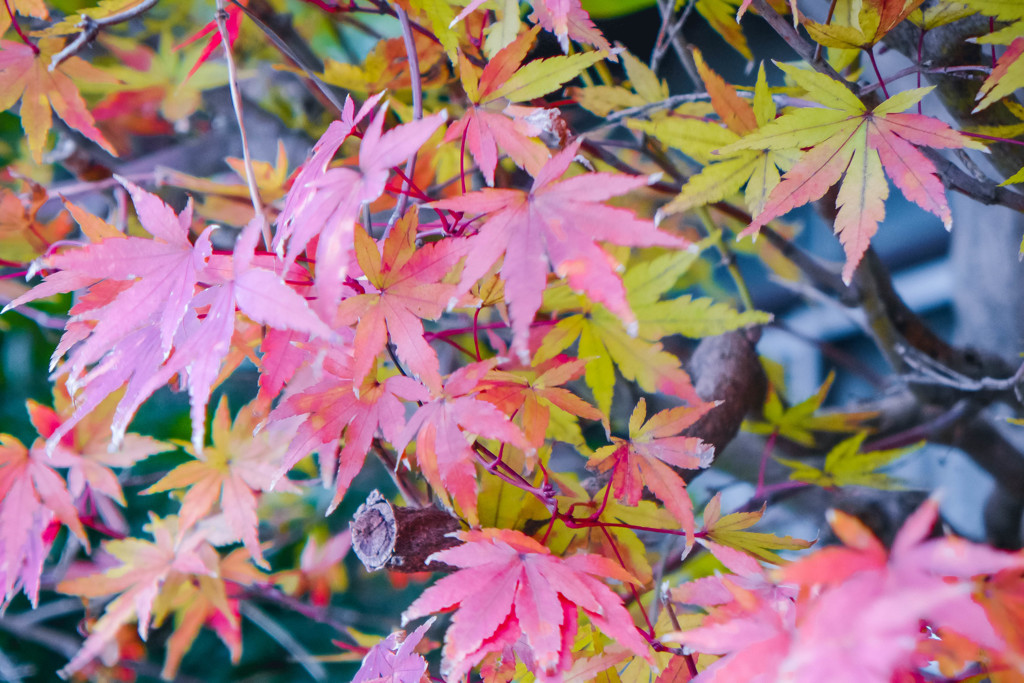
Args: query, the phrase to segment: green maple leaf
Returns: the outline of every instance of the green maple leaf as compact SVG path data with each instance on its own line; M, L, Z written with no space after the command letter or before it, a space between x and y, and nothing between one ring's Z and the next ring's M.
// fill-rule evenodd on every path
M775 433L779 436L808 447L813 447L815 443L813 432L856 432L863 429L863 421L876 417L877 413L869 412L835 413L822 415L818 413L834 381L834 373L830 373L825 381L813 395L789 408L785 408L774 386L770 386L763 410L764 421L745 422L743 428L752 433L765 435Z
M589 358L584 379L593 392L599 408L605 415L610 411L616 367L625 379L637 382L644 391L653 392L664 390L684 397L689 381L676 356L664 350L659 340L668 335L679 334L693 338L711 336L750 325L768 322L772 316L758 311L738 312L730 306L704 298L694 299L687 295L674 298L667 296L678 280L697 258L696 254L678 250L650 260L632 262L623 278L629 304L637 319L637 333L631 336L619 318L604 307L562 286L551 287L545 293L545 309L571 313L559 321L543 340L532 362L539 364L557 355L578 340L578 358Z
M686 182L678 196L660 210L659 215L669 215L728 198L746 185L745 199L748 209L755 215L763 209L771 192L780 181L780 172L791 168L799 158L798 150L755 149L743 148L731 152L708 155L705 167ZM694 60L710 95L714 110L725 125L712 131L712 139L716 141L728 139L730 145L775 119L777 111L768 86L763 65L759 70L752 103L742 98L716 73L707 66L698 50L694 50ZM709 122L692 119L679 119L670 126L663 123L630 123L631 127L644 130L663 142L688 154L693 150L692 137L706 133Z
M759 559L777 565L785 564L785 560L775 553L776 550L798 550L810 547L814 542L786 536L782 537L769 533L747 531L748 528L759 522L764 513L764 508L756 512L739 512L721 516L721 496L719 492L708 502L703 513L703 523L702 530L706 538L721 545L742 551Z
M848 486L855 485L887 490L903 489L902 483L883 472L878 471L903 456L920 448L923 442L904 448L863 452L861 448L868 433L862 432L838 444L827 455L822 469L815 468L802 461L776 457L777 461L792 469L790 480L801 481L825 488Z

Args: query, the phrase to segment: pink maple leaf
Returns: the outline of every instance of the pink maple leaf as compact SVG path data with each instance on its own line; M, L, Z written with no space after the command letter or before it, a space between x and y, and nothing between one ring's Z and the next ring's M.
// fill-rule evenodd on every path
M419 683L424 679L427 669L427 661L414 650L435 620L433 616L407 636L403 630L392 633L370 649L351 683Z
M465 89L472 105L461 118L447 129L445 141L453 141L462 138L489 186L493 186L499 145L520 167L535 176L550 157L547 147L535 138L545 130L544 123L550 125L558 110L510 105L508 100L500 94L500 89L517 70L532 47L539 29L521 34L511 43L498 52L477 75L476 67L460 54L460 67Z
M471 240L459 290L463 294L505 254L500 273L506 284L505 295L509 306L513 332L513 349L525 362L530 325L541 303L549 266L573 288L602 303L628 326L636 328L636 319L627 302L625 290L613 259L595 243L599 240L627 246L686 248L690 244L683 239L658 231L651 221L639 219L630 210L603 205L599 202L647 185L648 178L606 173L589 173L556 182L573 161L581 143L577 141L552 158L537 175L529 191L490 188L455 198L433 202L432 207L488 215L487 220Z
M357 118L350 126L344 119L335 130L328 130L315 150L309 173L294 185L290 194L297 193L296 199L287 201L274 246L280 253L287 238L286 262L292 263L315 236L319 237L316 250L316 284L318 293L330 303L340 300L352 245L352 231L361 206L383 195L391 169L411 157L448 117L445 111L397 127L385 133L383 128L387 104L379 108L363 135L356 167L327 168L330 158L327 151L338 146L351 131ZM359 114L365 116L366 104Z
M548 548L517 530L481 529L454 533L464 543L432 555L429 559L461 568L428 588L403 614L403 622L440 611L457 610L446 633L442 671L447 680L459 680L488 654L522 639L531 653L537 679L546 682L558 681L572 663L571 651L577 631L578 609L582 609L592 624L623 646L651 662L648 645L640 635L619 597L599 579L608 578L632 584L636 580L622 567L604 557L583 553L564 558L554 556Z
M0 580L4 593L0 605L0 610L4 609L19 590L24 590L34 608L37 604L43 563L52 543L52 536L47 538L47 529L54 517L64 524L88 547L88 541L63 477L50 466L42 448L27 449L22 443L10 435L0 434Z
M243 230L237 241L231 261L227 263L220 259L210 263L218 266L203 269L202 283L208 287L195 295L175 338L174 353L159 371L153 374L139 396L147 396L166 383L176 374L183 373L183 383L189 390L192 424L192 446L197 453L202 452L208 399L220 372L221 363L230 349L234 327L236 308L254 321L274 328L291 330L324 337L332 336L332 330L312 311L303 297L285 283L276 271L254 266L255 245L259 237L262 218L257 216ZM129 418L141 403L134 403L127 407ZM208 241L210 228L200 238ZM230 265L226 274L222 269Z
M586 10L582 8L580 0L530 0L535 12L529 17L557 37L564 52L568 52L568 39L595 46L599 50L611 52L611 46L596 27Z
M172 445L139 434L127 434L118 449L110 450L111 424L115 407L121 396L116 391L73 428L55 446L49 459L50 465L68 468L67 477L69 491L80 507L86 504L95 509L108 529L124 534L129 532L128 524L114 503L121 506L126 504L117 475L112 468L126 468L151 455L174 449ZM31 422L43 439L49 438L72 412L71 397L62 383L54 386L54 409L30 400L27 405Z
M213 251L208 239L199 239L194 247L187 238L192 219L191 204L179 215L154 195L121 178L133 200L142 225L154 238L104 236L102 241L41 259L42 267L58 271L48 275L42 283L9 304L5 310L53 294L90 288L89 295L74 307L64 335L54 354L53 363L66 352L68 357L58 374L68 374L67 386L78 401L76 411L50 436L47 447L52 449L74 425L113 392L128 382L128 389L119 404L112 426L115 447L136 407L157 388L149 382L171 350L174 337L185 316L194 293L199 272Z
M467 365L452 373L440 391L433 394L423 385L409 377L393 378L395 393L408 400L420 401L421 405L409 420L403 433L393 444L401 454L415 435L416 441L416 456L423 474L438 496L447 504L451 495L473 525L477 523L476 476L472 435L501 440L524 450L531 450L523 433L496 407L476 396L482 379L496 364L496 359Z
M580 0L530 0L534 12L530 18L547 30L555 34L564 52L568 52L568 39L595 46L599 50L611 52L611 46L594 24L587 11L583 9ZM454 20L453 24L463 19L483 4L486 0L472 0Z

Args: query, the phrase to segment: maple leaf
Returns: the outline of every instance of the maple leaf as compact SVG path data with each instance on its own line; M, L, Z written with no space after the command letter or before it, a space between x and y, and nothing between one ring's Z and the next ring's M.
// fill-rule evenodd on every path
M756 215L763 209L771 192L780 181L780 170L788 170L800 158L797 150L741 149L730 153L716 154L706 159L705 167L698 173L688 178L679 195L659 210L658 217L686 211L694 207L726 199L746 185L745 201L749 210ZM694 49L694 61L709 93L716 113L725 125L725 132L715 131L714 138L732 137L733 142L776 119L776 107L767 83L763 63L759 68L752 104L743 98L716 73L707 66L700 52ZM646 123L630 122L630 127L646 130L662 141L688 154L694 154L691 139L708 131L706 121L683 117Z
M329 302L337 302L341 296L341 285L347 271L354 224L361 206L380 197L384 191L391 169L411 157L447 118L446 110L382 133L387 104L379 108L362 137L356 168L342 167L326 169L331 157L354 127L359 118L343 118L339 126L328 129L317 144L309 173L297 179L289 194L296 194L296 199L286 206L279 220L274 246L281 253L287 240L286 263L292 263L314 237L319 237L316 250L316 284L318 293ZM352 108L346 105L345 113L352 117ZM365 104L359 115L364 117L368 112Z
M768 435L773 433L807 447L813 447L815 443L813 432L818 431L836 433L852 433L860 431L869 431L862 426L863 422L877 417L877 412L859 412L823 414L817 414L826 398L835 378L835 372L831 372L816 392L806 399L788 408L785 408L773 383L769 387L762 413L764 421L744 421L743 428L751 433Z
M150 494L186 488L179 514L179 526L183 533L211 514L217 505L228 527L227 542L240 540L258 565L269 567L263 557L258 537L257 493L272 490L296 493L299 489L286 479L278 477L282 459L293 436L293 429L269 428L254 433L262 418L252 402L241 408L232 423L226 398L222 398L215 412L212 424L212 444L198 454L186 447L194 459L176 467L143 493Z
M94 120L72 79L102 82L112 80L106 73L77 57L72 57L52 71L48 69L51 57L62 49L63 41L56 39L43 39L36 50L22 42L0 41L0 111L9 110L21 99L20 116L30 152L36 163L41 163L47 135L52 125L51 108L69 126L78 131L114 156L118 153L94 125Z
M146 386L170 351L174 335L183 320L197 283L198 272L213 250L209 240L199 240L194 248L187 238L191 220L190 205L179 215L155 196L124 180L144 227L155 238L127 237L98 226L100 241L41 259L42 267L56 270L37 286L5 307L4 311L31 301L58 293L91 288L75 307L52 361L71 351L59 374L68 374L67 385L72 394L84 390L75 411L48 439L51 449L76 423L128 380L129 386L118 407L111 429L117 444L133 411L156 387ZM98 366L86 374L86 367L99 361Z
M785 595L773 596L745 589L732 577L721 577L720 582L729 601L713 610L700 626L662 636L661 641L680 643L697 652L713 655L722 655L692 679L697 683L730 683L734 681L779 681L785 657L794 638L797 616L797 607L792 597Z
M783 64L777 65L805 91L808 98L822 105L791 111L723 149L724 154L743 149L787 149L810 147L770 193L767 203L740 236L754 235L761 226L792 209L822 197L842 176L836 201L838 210L835 227L847 257L842 279L848 282L884 216L888 187L884 177L888 176L906 198L939 217L948 229L953 221L941 182L931 161L916 149L918 145L940 148L978 147L974 143L936 119L922 115L899 113L925 96L932 88L911 89L894 95L871 110L841 84L824 75Z
M462 256L459 241L445 240L416 247L418 209L413 209L398 221L381 247L359 225L354 228L354 248L356 257L365 277L364 292L346 298L337 310L337 323L343 325L355 325L353 372L353 384L359 387L390 339L400 360L432 390L439 390L441 382L437 354L424 338L422 319L437 320L455 289L454 285L440 282Z
M73 225L67 213L61 212L47 222L40 220L38 214L50 197L47 191L43 186L28 179L20 179L21 193L16 193L6 187L0 188L0 252L6 262L28 262L39 256L57 241L65 237L71 230Z
M567 94L582 107L601 117L605 117L613 111L661 102L669 97L670 93L667 83L659 78L647 65L631 53L624 51L619 54L627 76L629 88L623 86L593 85L581 88L573 87L568 89Z
M253 566L247 548L238 548L219 560L214 577L203 574L170 578L171 587L166 583L153 605L153 625L158 627L170 617L174 618L173 633L167 638L165 659L160 678L171 681L176 677L181 660L188 651L204 625L211 628L228 649L233 663L237 665L241 659L242 645L239 587L266 583L266 576Z
M971 113L977 113L1003 98L1011 96L1024 82L1024 37L1017 37L1000 57L980 89L977 96L980 101ZM1024 33L1024 19L1020 23L1021 32Z
M781 537L774 534L745 531L759 521L764 513L764 508L756 512L739 512L721 516L721 494L717 493L706 505L703 515L702 530L704 535L697 541L703 543L705 539L743 552L764 561L779 565L785 564L785 560L776 554L776 550L798 550L810 547L814 541L805 541L787 536Z
M823 468L820 470L801 461L776 457L779 462L793 469L789 479L811 483L823 487L829 487L857 485L881 489L902 489L901 483L884 473L875 471L910 453L923 446L923 442L908 447L862 453L861 448L868 433L863 432L843 441L830 450L826 457Z
M510 310L513 334L513 349L524 361L528 354L527 341L530 325L541 304L549 264L573 289L581 290L619 316L628 329L635 328L636 319L627 302L623 285L608 254L595 244L597 240L628 246L660 246L684 248L689 244L685 240L657 230L651 222L637 218L631 211L596 203L648 184L648 178L606 173L588 173L555 183L572 162L582 141L576 141L552 158L535 178L531 190L488 189L433 203L434 208L487 214L488 218L471 241L459 289L462 294L488 272L504 252L504 260L500 272L506 284L505 294Z
M535 177L550 156L546 145L534 139L544 131L550 131L559 113L554 109L514 106L510 103L527 101L546 95L574 78L581 72L603 58L603 53L593 52L535 60L522 67L522 62L534 44L539 26L521 35L501 50L480 71L461 53L459 59L460 77L471 106L462 117L448 128L445 137L446 142L463 139L489 186L494 186L494 173L498 159L498 146L519 166Z
M389 635L371 648L364 657L352 683L420 683L426 679L427 661L414 651L437 617L431 617L407 636L404 631L398 631Z
M119 132L112 129L110 119L126 113L124 109L132 103L148 102L166 122L179 122L185 120L201 107L203 92L227 83L227 75L221 66L208 63L202 65L189 76L190 63L197 50L175 50L173 36L168 28L159 33L159 44L155 49L130 37L123 37L102 33L99 40L121 63L105 67L105 72L118 81L115 85L88 83L89 88L107 94L95 107L94 114L99 119L101 115L109 120L103 129L116 136ZM220 44L219 33L215 43ZM131 112L137 116L139 111Z
M192 446L197 453L202 450L207 402L219 373L221 362L230 350L236 316L236 309L258 323L282 329L288 329L324 338L335 337L333 331L312 310L303 296L285 283L279 271L280 264L272 257L255 258L255 246L263 227L263 216L256 216L240 233L230 262L222 258L211 261L201 273L203 284L210 286L195 295L176 334L174 353L160 370L151 377L142 393L151 392L167 383L176 374L184 372L182 379L189 391L192 423ZM200 237L209 241L210 227Z
M611 436L612 443L597 450L588 461L587 467L602 472L611 471L611 488L616 498L633 506L639 502L642 491L645 487L662 501L680 523L686 535L687 549L694 544L695 524L691 501L686 490L686 484L674 468L696 469L708 467L714 453L697 437L678 435L703 416L715 404L704 404L692 407L685 406L663 410L647 419L645 398L641 398L629 419L629 440Z
M889 32L923 4L924 0L864 0L860 7L858 18L858 26L849 26L836 22L822 24L809 20L804 20L803 25L814 40L823 45L840 48L869 48L886 36Z
M189 80L207 61L218 47L222 46L224 41L219 31L219 22L215 18L180 44L174 49L180 49L209 36L203 50L190 70L185 80ZM226 16L224 20L228 41L229 48L233 48L240 31L243 9L237 5L231 4L226 7ZM242 5L247 5L248 0L240 0Z
M408 377L396 377L392 380L395 393L405 399L423 403L409 420L403 432L393 444L399 453L403 453L412 439L416 438L416 457L423 474L441 500L450 507L449 494L461 508L472 525L477 524L476 476L472 435L499 440L525 450L531 450L525 437L506 415L489 403L476 396L483 378L496 364L496 359L463 366L451 374L439 392L431 392L423 385Z
M583 9L580 0L530 0L534 10L530 18L555 35L564 52L568 52L568 39L592 45L601 51L610 52L611 46L596 27L586 10Z
M449 680L458 680L490 653L498 651L522 638L537 666L533 673L542 681L562 680L559 674L571 665L571 647L577 631L578 608L582 610L592 624L641 657L651 660L646 642L640 637L620 598L598 579L609 578L633 584L635 580L617 564L605 558L583 553L564 558L557 557L546 547L521 532L491 528L454 533L463 544L434 554L427 561L438 561L461 569L430 586L403 614L403 623L434 612L457 609L446 633L442 674Z
M697 254L686 251L673 251L648 260L631 260L622 278L629 306L637 317L637 333L634 337L626 330L621 319L604 306L573 294L565 287L549 287L544 294L544 309L560 315L558 322L545 336L534 356L534 364L544 363L562 352L578 340L577 357L588 359L584 379L594 394L598 408L607 415L611 407L616 370L627 380L636 382L643 391L668 393L688 402L700 402L678 357L664 349L659 340L670 334L680 334L690 337L711 336L752 324L767 322L771 316L757 311L738 312L727 304L718 304L707 298L694 299L687 295L670 297L677 282L697 259Z
M971 598L973 577L1024 567L1024 557L949 537L927 540L938 514L938 502L932 498L911 515L900 530L889 553L857 519L834 510L829 522L846 547L827 548L781 569L781 580L819 589L815 598L802 609L798 638L793 641L784 669L797 680L811 680L888 682L895 673L916 667L915 644L928 638L929 629L921 629L922 620L933 628L948 627L968 634L981 645L1002 650L1003 645L980 605ZM857 655L866 645L872 649L870 662Z
M308 592L312 604L323 607L329 606L332 594L343 592L348 587L348 579L343 561L351 548L352 543L349 529L321 541L315 535L310 535L300 555L298 568L279 572L274 575L274 581L291 595L300 596Z
M168 584L191 583L196 576L217 576L219 557L200 531L182 532L176 516L160 518L150 513L150 521L145 528L153 536L153 542L134 537L104 542L103 550L118 562L105 572L65 580L58 585L57 590L91 599L118 594L105 608L103 616L95 623L81 648L60 671L62 677L70 676L100 654L122 626L134 620L138 623L139 634L144 641L148 635L154 602L164 589L170 596L174 592Z
M323 378L286 396L270 416L271 422L297 416L304 418L298 426L296 435L283 459L282 470L287 470L316 449L321 453L321 467L325 456L333 455L344 433L344 444L337 456L338 464L334 479L336 490L329 509L333 510L341 500L351 482L361 469L374 437L380 431L388 441L394 444L400 441L405 422L405 408L395 393L395 378L378 382L377 373L370 374L358 385L353 382L353 358L347 351L328 351L323 363Z
M589 420L601 420L602 413L561 385L580 376L586 365L586 360L556 358L532 368L525 368L521 371L493 371L484 378L484 387L478 396L495 405L507 415L519 417L528 442L533 449L542 447L550 423L552 407Z
M111 505L110 500L123 507L126 503L118 478L112 468L126 468L152 455L174 449L172 445L147 436L126 434L119 448L110 450L111 428L115 408L121 397L120 391L109 396L54 445L49 462L55 466L68 468L67 477L68 489L73 499L80 501L87 496L89 505L95 507L105 525L112 530L127 534L128 526L122 515ZM43 439L48 439L74 410L66 385L59 383L54 386L54 408L29 400L27 406L31 422Z
M6 434L0 434L0 540L0 581L3 587L3 597L0 601L0 610L5 609L20 589L24 591L35 608L38 604L38 595L43 564L52 542L52 536L47 538L47 528L54 518L67 527L88 547L88 541L63 477L52 468L41 448L27 449L18 439Z
M599 51L611 52L611 46L594 24L587 11L583 9L580 0L530 0L534 12L529 18L556 36L563 51L568 53L569 39L595 46ZM487 0L472 0L460 14L453 20L453 24L460 21L483 4Z

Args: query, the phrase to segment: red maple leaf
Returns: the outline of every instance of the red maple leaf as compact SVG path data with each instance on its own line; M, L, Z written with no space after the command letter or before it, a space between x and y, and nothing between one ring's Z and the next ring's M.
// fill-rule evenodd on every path
M486 361L467 365L452 373L440 392L430 392L425 386L409 377L397 377L393 380L395 393L408 400L420 401L422 405L413 415L402 434L393 444L401 454L415 435L416 441L416 456L423 474L441 500L448 504L450 493L473 525L477 524L476 472L474 466L473 435L496 439L525 450L530 448L523 434L506 415L489 403L475 396L483 376L495 366L496 358Z
M629 440L611 437L612 444L598 449L589 460L587 467L602 472L612 471L611 487L615 497L631 505L637 505L644 486L660 499L681 524L686 535L687 549L695 542L695 524L691 501L684 482L674 468L698 469L710 465L711 450L697 437L679 435L679 433L702 417L715 404L707 403L693 407L685 406L660 411L646 421L646 401L642 397L629 419Z
M620 566L604 557L583 553L564 558L553 555L548 548L519 531L489 528L455 533L463 544L434 554L429 558L461 569L430 586L403 614L403 622L440 611L457 610L446 633L442 671L447 680L459 680L488 654L521 640L531 652L538 681L556 681L572 662L571 654L577 630L578 609L582 609L592 624L630 650L652 662L649 649L619 597L599 579L608 578L632 584L636 580Z
M577 141L552 158L537 175L530 190L488 189L433 203L432 207L488 215L488 219L471 240L459 291L465 292L505 254L501 271L512 322L514 350L525 360L528 355L527 341L530 325L540 306L550 264L558 276L566 278L573 289L585 292L621 318L627 326L636 327L636 319L626 300L626 293L612 258L595 243L599 240L629 246L686 248L686 240L658 231L651 221L637 218L630 210L606 206L599 202L649 184L647 178L608 173L589 173L556 182L573 161L581 143Z
M117 80L78 57L72 57L51 72L49 66L52 56L63 48L63 41L54 37L41 40L38 48L20 42L0 41L0 111L5 111L21 100L20 116L30 152L37 163L41 163L47 136L52 124L51 108L69 126L83 134L115 157L117 152L94 125L94 120L72 79L76 78L96 82L109 82Z
M442 279L461 257L462 242L449 239L416 247L418 212L414 209L395 225L381 248L360 226L356 226L354 240L356 257L366 279L363 293L348 297L339 306L337 322L343 325L356 324L353 351L353 383L359 387L390 337L401 362L435 392L440 389L441 382L437 354L424 338L422 319L437 320L455 289L454 285L440 283Z

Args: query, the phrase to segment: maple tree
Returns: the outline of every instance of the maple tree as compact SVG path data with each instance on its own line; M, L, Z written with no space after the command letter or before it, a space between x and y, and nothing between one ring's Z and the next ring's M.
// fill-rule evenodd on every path
M4 356L0 384L8 394L0 453L0 676L16 681L21 658L41 674L78 680L225 679L257 672L269 680L444 681L1024 681L1024 476L1011 432L1023 422L1024 369L1011 346L977 350L946 341L903 297L877 247L904 220L935 221L958 235L976 228L951 197L1023 213L1024 9L1008 0L198 0L6 0L0 11L0 289ZM761 337L786 330L767 294L763 271L812 299L852 309L889 367L887 376L815 339L848 375L860 373L885 391L856 403L829 376L793 396L783 367L757 352ZM982 530L961 529L932 486L892 466L937 457L930 444L963 450L993 481ZM799 234L809 205L832 230L841 264L811 252ZM646 48L602 19L630 19L655 42Z

